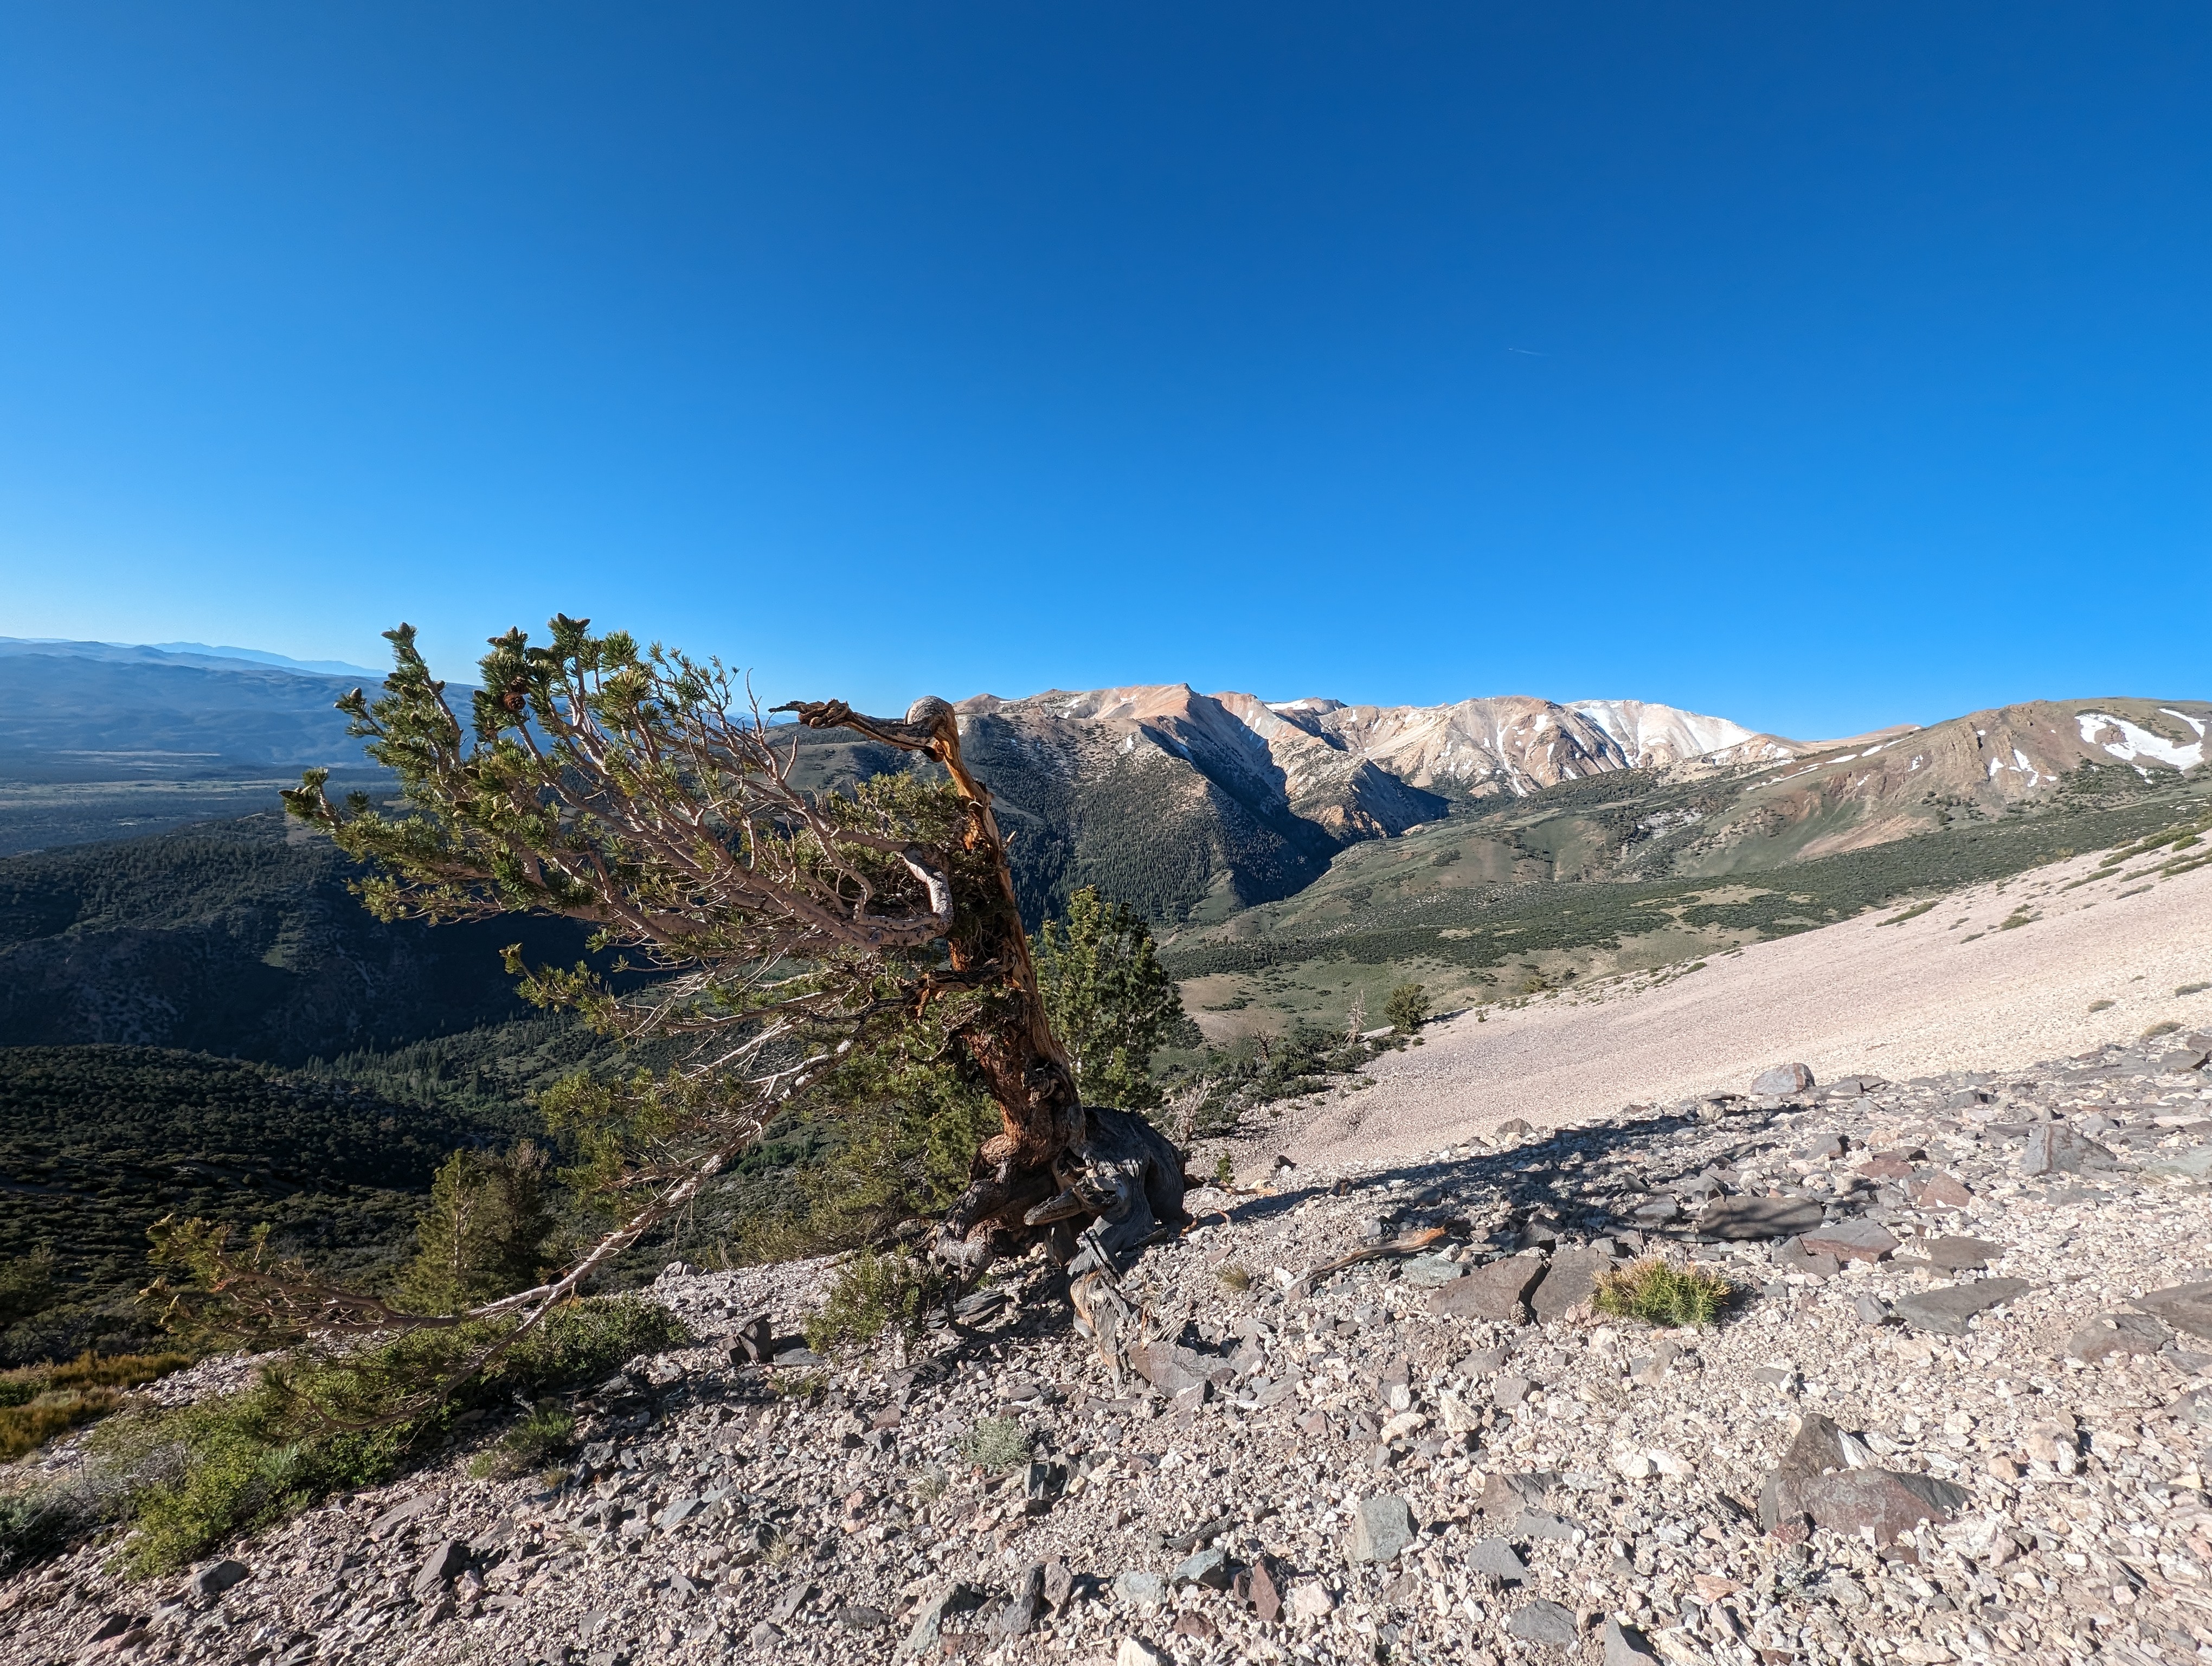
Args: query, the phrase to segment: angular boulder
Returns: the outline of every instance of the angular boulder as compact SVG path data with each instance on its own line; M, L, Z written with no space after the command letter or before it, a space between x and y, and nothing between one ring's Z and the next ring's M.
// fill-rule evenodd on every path
M1382 1494L1363 1499L1344 1538L1343 1549L1346 1560L1354 1564L1389 1562L1419 1537L1407 1501L1400 1495Z
M1565 1249L1555 1252L1528 1301L1539 1321L1555 1321L1564 1317L1577 1305L1590 1301L1595 1293L1597 1276L1611 1268L1612 1257L1592 1249Z
M1437 1316L1517 1323L1526 1320L1525 1298L1547 1270L1541 1257L1516 1256L1488 1262L1437 1288L1429 1298L1429 1311Z
M2134 1299L2133 1305L2141 1311L2153 1315L2174 1328L2203 1339L2212 1340L2212 1280L2169 1287L2148 1292Z
M2061 1123L2038 1123L2030 1128L2020 1166L2021 1172L2033 1177L2055 1173L2079 1173L2094 1159L2111 1160L2112 1152L2089 1138Z
M1824 1214L1820 1203L1807 1198L1738 1196L1719 1200L1702 1212L1697 1221L1698 1235L1708 1240L1755 1241L1791 1237L1820 1226Z
M1933 1334L1963 1337L1969 1334L1969 1321L1976 1315L2017 1298L2031 1287L2026 1280L2013 1278L1992 1278L1935 1288L1902 1297L1892 1306L1893 1316L1914 1329Z
M2162 1321L2147 1314L2115 1312L2095 1316L2069 1339L2063 1352L2070 1358L2094 1364L2115 1355L2154 1355L2159 1353L2172 1334Z
M1925 1520L1940 1525L1953 1520L1971 1499L1965 1489L1930 1475L1864 1468L1827 1474L1801 1481L1783 1483L1785 1510L1791 1502L1819 1527L1850 1537L1870 1529L1877 1547L1889 1545Z
M1785 1097L1807 1091L1817 1085L1811 1068L1801 1062L1794 1062L1773 1067L1761 1072L1753 1079L1749 1091L1754 1097Z
M1809 1255L1823 1255L1835 1257L1838 1261L1854 1260L1874 1263L1887 1258L1899 1248L1899 1241L1878 1223L1861 1219L1814 1227L1801 1234L1797 1241Z

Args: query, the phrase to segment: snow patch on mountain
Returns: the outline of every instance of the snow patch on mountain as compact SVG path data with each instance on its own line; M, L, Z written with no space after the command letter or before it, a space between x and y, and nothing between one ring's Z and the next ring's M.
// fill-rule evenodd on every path
M2204 761L2205 747L2203 728L2183 714L2173 714L2197 729L2201 738L2194 744L2182 745L2120 718L2096 710L2078 713L2076 721L2083 742L2094 745L2123 762L2139 764L2141 760L2149 759L2179 769L2192 769Z
M1727 719L1690 712L1660 703L1629 699L1589 699L1567 702L1567 708L1594 722L1616 743L1635 768L1694 761L1734 763L1790 758L1796 751L1775 737L1753 732Z

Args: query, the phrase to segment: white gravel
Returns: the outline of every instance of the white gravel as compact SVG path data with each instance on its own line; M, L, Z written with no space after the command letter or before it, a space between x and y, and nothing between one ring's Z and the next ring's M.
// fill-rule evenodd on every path
M1593 995L1557 996L1478 1020L1471 1012L1428 1028L1420 1047L1389 1055L1367 1069L1375 1085L1291 1114L1267 1140L1299 1160L1381 1158L1437 1146L1516 1116L1540 1126L1618 1112L1623 1106L1740 1087L1758 1070L1782 1060L1803 1060L1820 1077L1864 1070L1899 1079L1947 1069L2002 1069L2132 1037L2159 1021L2212 1028L2212 988L2177 998L2178 987L2212 982L2212 867L2154 881L2108 877L2064 889L2099 868L2094 854L1946 897L1932 910L1894 926L1891 909L1713 958L1692 974L1629 980ZM2110 874L2133 874L2150 864L2131 861ZM2000 928L2024 908L2032 923Z

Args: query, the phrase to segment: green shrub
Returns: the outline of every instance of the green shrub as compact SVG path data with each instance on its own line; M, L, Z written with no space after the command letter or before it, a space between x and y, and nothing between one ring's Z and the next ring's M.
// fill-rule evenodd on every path
M41 1312L56 1299L55 1258L51 1248L40 1247L29 1254L17 1256L0 1265L0 1329Z
M575 1415L556 1402L541 1402L528 1415L505 1432L492 1450L480 1455L471 1462L470 1473L479 1478L492 1476L510 1478L544 1469L574 1446L576 1425Z
M2202 982L2189 982L2177 987L2173 993L2176 997L2185 997L2212 989L2212 983Z
M1657 1326L1704 1326L1714 1323L1738 1292L1723 1275L1698 1266L1677 1267L1659 1257L1639 1260L1628 1267L1600 1274L1594 1304L1600 1311L1617 1316L1638 1318Z
M331 1493L384 1484L434 1454L463 1413L596 1380L633 1356L682 1343L685 1333L666 1310L631 1297L568 1304L447 1397L425 1405L421 1397L497 1335L488 1324L414 1331L344 1355L301 1352L267 1371L253 1386L181 1408L132 1412L112 1419L92 1438L96 1468L121 1495L117 1512L135 1528L123 1551L123 1566L140 1577L164 1573L197 1560L234 1535L268 1526ZM555 1426L543 1413L534 1438L550 1438Z
M991 1473L1003 1472L1029 1461L1034 1438L1016 1418L994 1417L978 1420L969 1434L961 1440L958 1450L963 1458Z
M2109 999L2100 999L2089 1003L2087 1010L2092 1013L2107 1010L2115 1006L2115 1002Z
M438 1171L417 1229L418 1251L401 1274L398 1292L400 1301L413 1312L450 1314L535 1285L549 1265L561 1259L551 1245L557 1227L548 1195L547 1157L533 1141L524 1140L506 1153L457 1150Z
M1399 984L1389 992L1384 1005L1384 1015L1395 1032L1403 1035L1411 1035L1426 1020L1431 1010L1431 1000L1425 985L1410 982Z
M809 1319L805 1332L810 1347L825 1352L839 1345L871 1343L889 1327L911 1337L920 1335L930 1309L942 1298L947 1287L942 1274L927 1260L902 1253L880 1254L864 1249L841 1272L823 1308Z
M2141 1039L2149 1041L2179 1031L2183 1027L2178 1021L2166 1020L2153 1025L2142 1032Z

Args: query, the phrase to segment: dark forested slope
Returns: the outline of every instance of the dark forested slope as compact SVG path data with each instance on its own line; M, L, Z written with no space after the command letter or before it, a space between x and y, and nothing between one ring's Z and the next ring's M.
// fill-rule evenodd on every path
M289 828L277 812L147 837L0 859L0 1045L116 1043L177 1047L288 1065L352 1050L392 1047L525 1014L498 958L502 945L520 941L532 958L572 963L583 954L583 932L567 922L517 918L438 927L380 924L345 888L355 870L328 842Z

